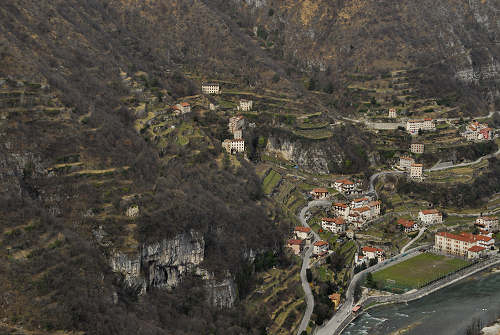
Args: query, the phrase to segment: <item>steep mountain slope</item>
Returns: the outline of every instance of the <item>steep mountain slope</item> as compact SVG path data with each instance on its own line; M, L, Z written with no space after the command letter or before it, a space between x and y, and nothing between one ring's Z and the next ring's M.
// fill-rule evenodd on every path
M270 51L280 51L279 56L319 76L325 76L333 83L351 73L380 73L400 69L419 69L425 75L418 80L423 92L438 95L451 94L463 84L470 86L464 91L469 96L479 97L490 103L498 96L499 64L500 51L499 38L500 29L498 13L500 2L496 0L480 1L417 1L330 1L314 0L278 2L269 0L255 1L234 0L231 7L218 0L217 5L229 12L249 31L255 29Z

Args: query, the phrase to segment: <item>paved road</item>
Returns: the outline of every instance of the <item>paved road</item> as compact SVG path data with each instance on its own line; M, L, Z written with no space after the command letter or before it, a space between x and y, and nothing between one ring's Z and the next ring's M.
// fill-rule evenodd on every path
M313 248L312 244L316 241L320 239L319 235L312 230L313 238L311 244L307 250L304 255L303 260L300 276L302 284L303 289L305 293L306 302L307 306L302 320L298 328L297 334L299 334L306 329L311 317L314 307L314 297L311 291L311 289L306 277L306 271L308 267L309 269L310 258L312 254ZM318 200L309 202L307 206L302 209L299 215L299 219L302 225L306 227L310 227L307 223L306 217L306 213L313 207L322 207L331 206L331 201L325 200Z
M400 252L401 254L405 253L405 252L408 248L410 246L415 242L422 236L425 231L427 227L426 226L422 226L424 227L421 227L419 232L418 235L402 248Z
M462 163L451 165L450 166L438 167L435 166L431 168L426 170L427 172L438 171L449 169L453 168L462 167L473 165L480 163L483 159L488 159L492 157L494 157L500 154L500 148L494 153L483 156L472 162Z
M393 170L389 170L387 171L383 171L373 174L370 178L369 182L370 184L369 189L369 193L373 193L378 197L377 193L375 189L374 183L377 178L383 175L398 174L404 174L404 172L402 171Z

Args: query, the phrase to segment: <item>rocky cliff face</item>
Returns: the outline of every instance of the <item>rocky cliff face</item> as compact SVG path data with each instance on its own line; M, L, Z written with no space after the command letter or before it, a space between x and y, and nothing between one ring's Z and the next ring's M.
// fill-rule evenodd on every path
M127 285L136 289L143 295L149 287L172 289L179 285L182 278L188 274L198 275L205 280L208 300L213 305L222 308L232 307L236 298L235 284L228 273L227 278L221 281L217 281L212 274L199 266L204 260L205 241L201 233L192 230L178 235L171 239L165 239L158 242L142 245L136 254L131 256L120 252L115 252L110 259L112 269L123 274Z
M297 140L295 141L289 139L285 139L277 137L270 137L267 144L266 151L272 154L277 155L286 160L295 163L305 170L314 173L326 174L331 172L329 162L332 161L341 166L344 157L339 153L331 155L333 154L327 152L328 146L325 141L305 144Z

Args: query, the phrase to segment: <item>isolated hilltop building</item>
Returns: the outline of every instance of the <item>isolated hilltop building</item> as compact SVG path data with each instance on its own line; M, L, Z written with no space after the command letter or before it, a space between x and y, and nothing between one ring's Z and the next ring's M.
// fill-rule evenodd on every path
M211 82L207 83L202 83L202 93L205 94L220 94L220 87L219 83L216 83Z

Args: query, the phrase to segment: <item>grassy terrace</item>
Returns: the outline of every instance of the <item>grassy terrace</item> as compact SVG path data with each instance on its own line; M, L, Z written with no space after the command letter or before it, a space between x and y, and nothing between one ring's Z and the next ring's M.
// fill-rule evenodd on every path
M456 271L470 264L468 261L429 253L424 253L402 262L382 270L378 271L373 274L373 278L378 287L386 289L393 289L405 291L411 289L420 287L429 282Z
M281 175L275 171L274 170L270 170L270 171L266 177L264 178L262 186L264 194L268 195L272 193L274 189L279 183L281 180Z

